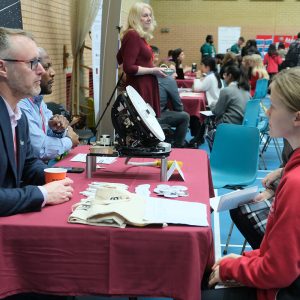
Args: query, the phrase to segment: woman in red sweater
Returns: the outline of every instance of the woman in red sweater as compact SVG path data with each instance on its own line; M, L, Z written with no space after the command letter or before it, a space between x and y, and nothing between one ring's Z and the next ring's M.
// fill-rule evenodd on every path
M278 73L278 68L280 64L281 66L282 60L282 59L277 52L275 44L270 44L269 48L268 49L268 53L264 56L264 60L263 61L267 71L270 77L270 81L271 81L274 75Z
M247 299L270 300L299 299L300 293L300 213L300 202L299 198L300 190L300 66L283 71L275 76L271 84L271 106L267 112L270 126L270 135L275 138L282 137L286 138L293 148L293 152L284 170L283 176L278 186L268 219L265 235L259 249L247 252L242 255L231 254L222 258L215 263L209 281L210 286L231 280L246 286L242 288L233 288L207 291L203 292L202 300L215 299Z
M136 89L145 101L151 105L158 117L160 116L160 106L158 82L156 76L164 77L168 76L163 73L164 68L154 67L153 62L153 53L151 48L147 42L151 39L156 24L151 6L145 3L137 2L130 9L128 17L127 27L122 34L122 45L117 54L117 60L119 65L123 64L123 69L126 75L126 80L125 85L131 85Z

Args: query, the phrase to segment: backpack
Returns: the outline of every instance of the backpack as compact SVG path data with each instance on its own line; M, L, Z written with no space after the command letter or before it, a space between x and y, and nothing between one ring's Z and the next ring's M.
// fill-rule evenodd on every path
M300 66L300 40L298 40L296 41L290 45L290 47L285 59L284 63L285 67L293 67Z

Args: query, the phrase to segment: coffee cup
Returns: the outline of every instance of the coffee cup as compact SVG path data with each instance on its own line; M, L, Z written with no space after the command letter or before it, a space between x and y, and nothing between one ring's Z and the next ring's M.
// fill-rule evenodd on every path
M66 176L67 170L63 168L46 168L45 170L44 168L45 178L46 183L51 183L49 182L61 180L66 178Z

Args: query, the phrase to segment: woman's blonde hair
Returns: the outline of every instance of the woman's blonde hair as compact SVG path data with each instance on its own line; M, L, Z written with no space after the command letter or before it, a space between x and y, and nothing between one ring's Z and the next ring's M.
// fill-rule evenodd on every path
M152 32L154 31L156 24L156 22L154 16L152 7L149 4L141 2L136 2L131 8L128 15L127 25L121 35L121 39L126 34L128 30L133 30L137 31L140 36L141 37L148 41L153 38ZM140 21L143 11L144 7L150 10L152 16L152 20L151 25L149 29L149 31L144 31Z
M263 61L260 55L258 54L252 54L250 59L252 62L253 69L252 70L252 75L254 75L254 77L257 73L259 77L259 79L265 78L263 79L269 79L269 75L266 70L265 65L264 67Z
M281 99L283 103L291 112L295 112L300 111L300 67L294 67L292 68L283 70L279 73L273 77L271 87L277 91L281 95Z

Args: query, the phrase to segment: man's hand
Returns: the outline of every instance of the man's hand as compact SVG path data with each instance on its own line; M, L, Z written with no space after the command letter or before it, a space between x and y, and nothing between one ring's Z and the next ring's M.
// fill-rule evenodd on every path
M67 134L66 136L70 138L72 142L72 146L73 148L77 146L79 143L79 136L76 134L71 126L68 126L67 130Z
M47 191L48 196L47 199L46 205L54 205L63 203L70 200L72 197L73 193L73 189L71 185L73 182L71 179L67 178L62 180L56 181L54 181L45 185L44 186L44 187Z
M51 130L57 132L62 132L68 127L69 123L67 119L62 115L55 114L48 122L48 125Z

